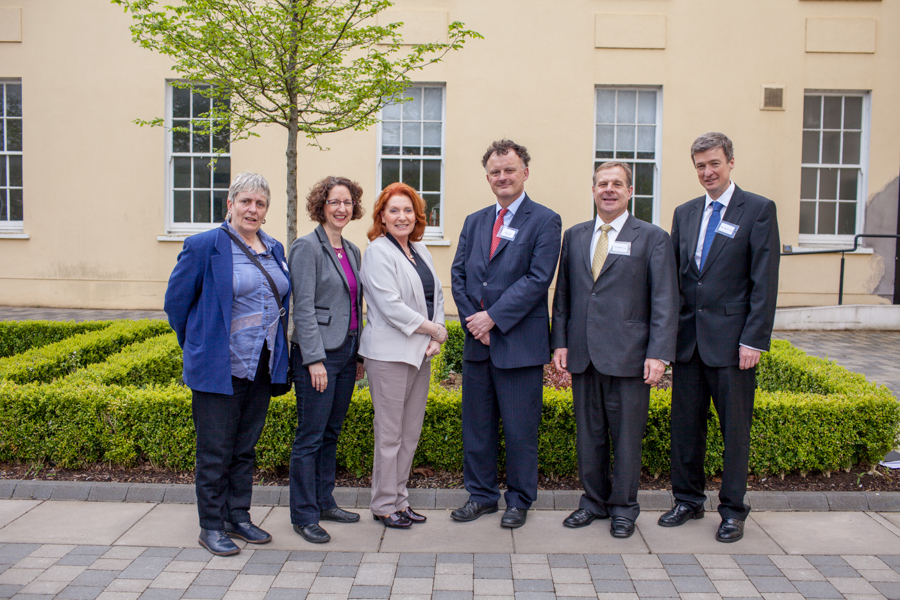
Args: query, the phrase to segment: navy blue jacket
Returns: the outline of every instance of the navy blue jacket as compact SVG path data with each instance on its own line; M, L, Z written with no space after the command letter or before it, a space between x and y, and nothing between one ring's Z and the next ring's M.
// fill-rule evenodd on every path
M169 281L165 297L164 310L183 350L183 381L190 389L209 393L232 394L230 344L230 332L233 295L233 278L232 241L226 232L224 223L222 227L191 236L185 242ZM288 347L284 339L283 328L279 325L274 352L276 358L272 378L273 383L287 383L288 359ZM284 270L289 282L283 246L277 241L273 251L276 261ZM282 300L282 307L289 308L290 288Z

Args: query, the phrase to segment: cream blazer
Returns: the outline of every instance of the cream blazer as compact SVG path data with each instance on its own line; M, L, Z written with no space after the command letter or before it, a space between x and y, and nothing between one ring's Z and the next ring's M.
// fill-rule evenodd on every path
M430 336L415 332L427 318L427 308L422 283L417 271L396 247L383 235L371 242L364 254L360 272L367 308L366 325L361 336L359 354L366 358L389 362L404 362L419 369L423 364ZM410 242L433 275L435 290L433 323L445 324L444 305L441 283L435 271L432 258L425 245L420 242Z

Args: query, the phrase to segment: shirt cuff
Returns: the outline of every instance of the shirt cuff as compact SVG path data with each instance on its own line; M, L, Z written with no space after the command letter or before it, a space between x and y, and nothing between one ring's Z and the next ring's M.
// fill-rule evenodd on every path
M765 350L760 349L744 344L739 344L739 346L745 347L749 349L757 351L762 353L767 351Z

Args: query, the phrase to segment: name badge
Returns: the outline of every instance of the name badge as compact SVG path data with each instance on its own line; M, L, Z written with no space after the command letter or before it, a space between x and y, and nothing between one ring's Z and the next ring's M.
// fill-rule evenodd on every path
M281 265L284 271L289 271L288 267L285 261L282 261Z
M518 230L507 226L503 226L498 234L502 238L511 241L515 239Z
M631 242L621 242L617 241L612 244L609 250L609 254L613 254L620 255L630 256Z
M721 221L716 229L716 233L721 234L733 239L735 235L739 228L739 226L735 224L730 223L723 220Z

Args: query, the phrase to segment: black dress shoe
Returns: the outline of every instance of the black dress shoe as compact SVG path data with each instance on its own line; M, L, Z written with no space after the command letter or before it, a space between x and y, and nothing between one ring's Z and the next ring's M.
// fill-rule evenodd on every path
M213 554L219 556L224 556L233 555L239 553L240 549L228 536L224 530L209 530L201 528L198 540L199 544Z
M563 522L563 526L571 528L578 528L587 526L595 520L608 518L609 514L604 509L604 514L597 514L582 508L580 508L572 512Z
M388 528L396 528L405 529L411 527L412 523L406 516L399 512L395 512L388 515L373 515L373 520L381 521L384 526Z
M320 520L324 520L345 523L352 523L360 520L360 515L356 513L350 512L337 507L334 507L320 512Z
M231 537L235 537L252 544L264 544L269 542L273 539L271 535L250 522L242 523L231 523L226 521L224 524L226 534Z
M610 530L612 537L623 538L627 538L632 536L635 530L635 525L634 521L625 517L617 516L612 516Z
M501 526L507 528L518 528L525 524L527 515L527 509L514 507L508 507L505 511L503 516L501 519Z
M409 520L413 524L418 524L423 523L428 519L425 516L417 513L412 510L408 505L407 507L398 513L403 516Z
M658 525L665 527L673 527L682 525L690 519L700 519L704 517L705 510L702 505L696 509L684 503L677 503L674 507L662 515L658 521Z
M496 505L482 505L470 500L461 507L451 512L451 518L456 521L465 522L473 521L483 515L497 512L498 509Z
M736 518L726 518L722 520L716 534L716 540L720 542L727 543L735 542L743 538L744 530L744 521Z
M331 537L325 530L316 523L312 524L302 525L293 525L293 530L310 543L326 543L330 541Z

